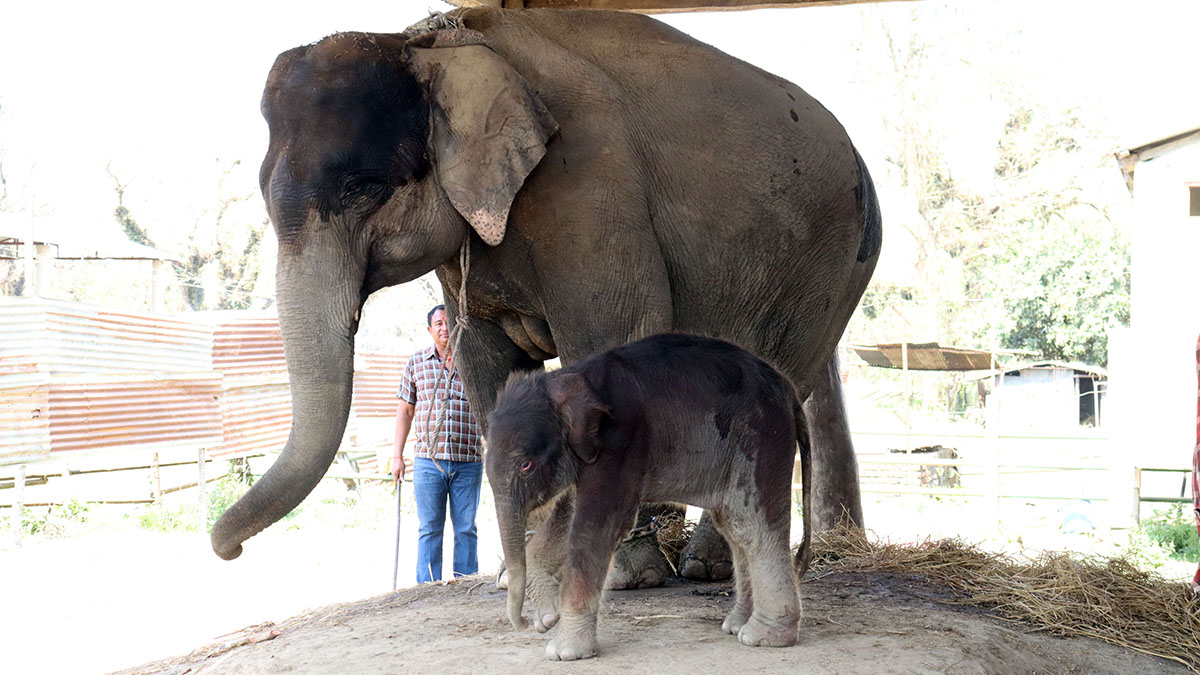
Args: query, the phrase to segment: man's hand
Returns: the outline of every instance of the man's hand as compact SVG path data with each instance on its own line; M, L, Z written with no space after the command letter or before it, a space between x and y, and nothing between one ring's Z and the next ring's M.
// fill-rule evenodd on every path
M405 463L403 457L397 458L394 457L392 463L391 472L394 479L397 482L401 481L404 477L405 473Z

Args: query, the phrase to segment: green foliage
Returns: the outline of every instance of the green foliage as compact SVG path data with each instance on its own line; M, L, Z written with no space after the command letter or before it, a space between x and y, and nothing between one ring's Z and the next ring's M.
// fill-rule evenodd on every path
M245 476L241 475L231 467L230 473L211 484L211 491L208 496L208 510L206 516L206 530L210 531L215 522L227 509L247 492L250 486Z
M1118 552L1137 568L1146 571L1157 571L1166 566L1171 557L1171 552L1158 541L1148 535L1144 529L1131 530L1124 545L1118 545Z
M1153 518L1142 521L1141 529L1149 539L1159 544L1169 552L1172 559L1194 561L1200 556L1200 540L1194 518L1183 516L1183 509L1173 509L1173 514L1160 514Z
M887 119L887 163L877 177L899 181L911 210L892 202L884 216L890 232L909 239L912 276L871 285L849 330L849 339L858 342L897 342L903 339L936 339L943 344L1016 349L1040 353L1042 357L1106 365L1109 330L1129 323L1130 247L1128 233L1109 217L1124 195L1112 158L1116 140L1100 135L1085 112L1036 99L1016 81L992 81L985 84L990 103L980 109L996 113L992 128L994 163L988 176L989 156L975 173L960 171L956 162L973 159L954 147L942 127L955 121L937 117L949 83L965 75L953 16L939 17L939 23L921 23L914 13L907 23L902 19L883 25L881 39L873 39L870 49L883 51L863 67L884 69L873 74ZM1003 51L1003 45L971 45L980 49ZM996 54L978 53L969 59L995 58ZM948 390L944 398L957 401L959 394Z
M154 531L170 533L199 532L198 513L198 507L193 504L185 504L173 507L146 506L138 516L138 524L143 529Z
M22 532L27 535L56 536L66 535L78 529L88 521L91 504L73 499L63 504L47 507L25 508L22 513L21 524Z

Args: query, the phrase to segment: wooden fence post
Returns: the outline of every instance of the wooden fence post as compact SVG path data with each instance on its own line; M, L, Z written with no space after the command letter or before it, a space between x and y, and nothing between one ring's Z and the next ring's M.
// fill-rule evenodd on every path
M988 521L986 531L993 536L999 535L999 523L1000 519L999 498L1000 489L999 482L1000 446L999 442L1001 410L1001 397L997 395L999 389L1003 388L1004 374L1000 372L997 383L989 397L989 407L986 428L986 464L984 471L985 514Z
M17 548L22 547L24 495L26 480L26 466L23 464L18 466L15 481L16 494L14 503L12 509L12 530L14 537L14 543Z
M1131 511L1132 527L1137 528L1140 524L1140 511L1141 495L1142 469L1134 465L1132 473L1132 498Z
M207 457L206 449L202 447L198 451L198 498L199 522L200 532L204 533L207 521L206 461Z
M159 453L154 452L152 462L153 484L153 502L161 512L163 506L162 502L163 492L162 494L161 472L160 468Z

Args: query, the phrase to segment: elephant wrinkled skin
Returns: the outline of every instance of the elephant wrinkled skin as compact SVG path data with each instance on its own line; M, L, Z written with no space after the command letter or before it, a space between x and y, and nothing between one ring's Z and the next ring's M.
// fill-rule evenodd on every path
M617 546L631 525L640 502L681 502L704 507L732 550L736 598L721 628L749 646L791 646L798 640L800 612L797 572L807 568L811 530L806 520L804 541L794 560L790 553L791 469L799 442L806 505L812 492L808 444L801 405L792 385L768 364L727 342L681 334L655 335L551 373L511 376L489 420L486 470L493 494L509 576L508 613L514 628L525 626L522 608L527 585L534 600L538 631L560 625L546 652L553 661L586 658L597 654L596 623L602 586ZM531 512L549 509L551 516L537 526L527 553L525 540Z
M279 55L268 78L261 106L271 134L259 181L278 240L277 302L293 395L293 426L281 456L263 478L222 516L210 535L215 553L228 560L240 554L245 541L299 504L324 474L340 444L351 404L354 340L363 301L374 291L437 270L452 321L458 312L461 246L469 247L466 301L470 320L456 357L471 405L482 420L494 408L496 393L511 372L540 369L542 361L557 355L566 364L655 333L676 330L719 337L745 347L781 369L804 399L829 358L870 277L880 250L881 222L871 177L840 123L799 87L746 64L646 16L626 13L474 8L450 12L399 34L341 33ZM853 466L853 455L814 447L814 468Z

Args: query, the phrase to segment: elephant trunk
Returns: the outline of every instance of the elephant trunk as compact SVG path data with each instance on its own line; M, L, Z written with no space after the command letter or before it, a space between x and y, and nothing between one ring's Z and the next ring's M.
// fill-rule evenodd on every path
M344 252L349 248L333 227L319 228L303 248L310 254L291 252L285 256L283 241L277 273L277 302L292 394L292 423L289 437L279 459L257 483L222 515L211 531L211 543L215 553L227 561L240 556L243 542L286 515L304 500L324 475L340 447L352 400L354 341L360 305L359 291L362 283L362 266L353 264L353 255L328 255L329 251Z
M520 510L513 508L502 499L497 501L497 518L500 527L501 541L508 573L507 606L508 617L514 628L521 629L527 626L522 614L526 585L526 553L525 546L526 518Z

